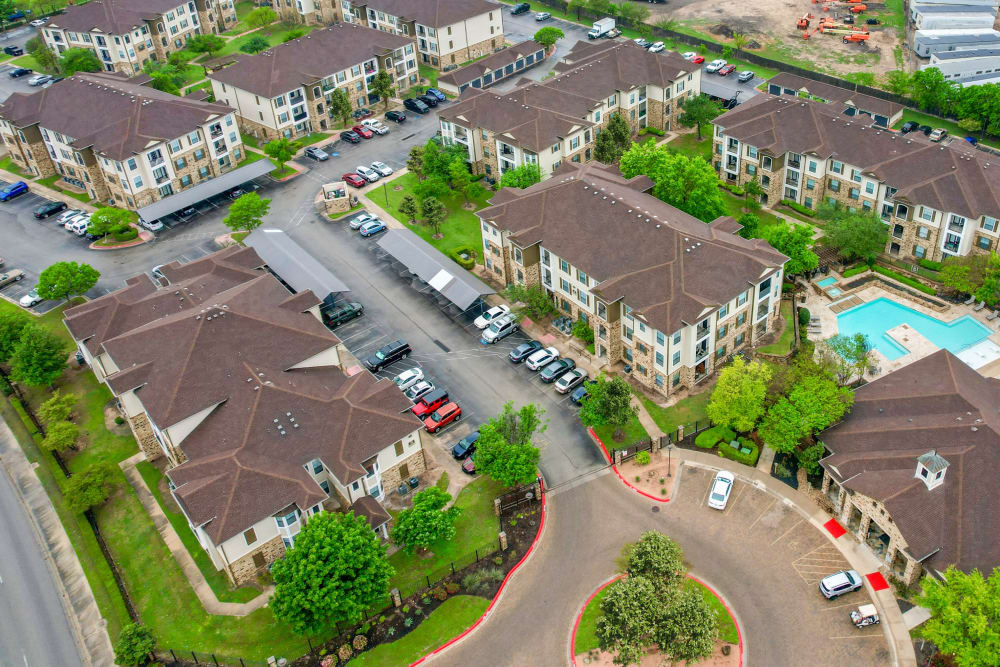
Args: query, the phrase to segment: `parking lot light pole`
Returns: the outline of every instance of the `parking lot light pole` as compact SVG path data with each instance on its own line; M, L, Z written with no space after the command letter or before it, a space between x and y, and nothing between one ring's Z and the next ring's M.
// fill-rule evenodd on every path
M668 456L668 477L672 477L671 470L671 456L672 450L674 446L673 443L668 442L667 446Z
M383 189L386 207L387 209L389 205L387 191L387 182L383 180Z

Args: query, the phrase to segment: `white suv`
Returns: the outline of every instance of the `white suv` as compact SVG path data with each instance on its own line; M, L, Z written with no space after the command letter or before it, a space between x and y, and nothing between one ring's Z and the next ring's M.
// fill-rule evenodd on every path
M361 125L367 128L373 132L380 135L384 135L389 133L390 129L378 119L370 118L362 121Z
M723 59L715 59L705 67L705 70L710 73L715 73L723 67L728 63Z

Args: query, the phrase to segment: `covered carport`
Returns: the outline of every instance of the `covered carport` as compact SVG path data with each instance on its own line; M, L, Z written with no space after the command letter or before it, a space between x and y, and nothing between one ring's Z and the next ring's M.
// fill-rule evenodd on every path
M262 159L233 170L138 209L138 214L141 219L150 222L159 220L169 227L188 220L195 215L218 208L229 200L226 193L244 184L252 182L274 170L274 165L269 159ZM192 210L196 212L184 214Z
M391 229L372 247L382 260L390 261L401 278L411 277L414 288L424 294L450 316L457 319L476 318L484 308L483 296L496 293L493 289L432 246L409 229Z
M348 286L322 264L304 248L291 239L284 230L269 228L260 228L252 232L243 243L255 250L271 272L293 293L310 290L324 302L322 308L333 307L338 295L349 290Z

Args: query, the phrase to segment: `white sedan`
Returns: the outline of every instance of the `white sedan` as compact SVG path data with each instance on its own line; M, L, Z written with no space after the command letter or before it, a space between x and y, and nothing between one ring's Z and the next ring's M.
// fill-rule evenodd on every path
M485 329L493 320L510 312L509 306L505 305L498 305L488 310L474 320L474 325L479 329Z
M389 133L389 128L379 120L370 118L362 121L361 125L367 128L373 132L380 135L384 135Z
M661 41L657 41L648 48L649 53L658 53L664 51L666 45Z
M705 67L705 70L710 73L716 73L728 63L723 59L715 59Z
M587 379L588 375L586 371L579 368L575 368L561 376L555 383L555 388L558 393L562 394L566 393Z
M708 506L718 510L725 510L735 479L734 474L728 471L723 471L718 472L712 484L708 499Z
M371 168L375 171L382 176L388 176L393 173L393 169L383 162L378 161L371 163Z
M71 209L62 213L56 220L57 224L63 225L72 218L80 215L84 212L79 209Z
M373 170L369 167L363 166L358 166L355 171L358 174L368 182L373 183L379 180L380 177L378 173Z
M528 368L533 371L539 370L553 361L559 359L559 351L554 347L549 347L538 351L529 356L525 363Z
M684 59L689 61L695 57L696 56L696 52L683 52L685 53L681 54Z
M413 368L402 372L394 378L394 382L401 391L405 391L417 383L424 379L424 374L420 368Z

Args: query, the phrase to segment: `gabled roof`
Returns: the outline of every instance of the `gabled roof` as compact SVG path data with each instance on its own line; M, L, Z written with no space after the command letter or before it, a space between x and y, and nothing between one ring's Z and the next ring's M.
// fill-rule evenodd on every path
M486 74L512 64L524 56L545 50L544 46L532 40L528 40L510 46L461 68L445 73L438 77L438 82L450 84L457 88L470 82ZM534 62L541 62L544 57Z
M313 31L302 37L275 46L256 55L243 55L234 63L208 74L208 78L263 97L272 98L302 86L310 84L414 42L414 38L373 29L350 23L338 23L329 27Z
M384 12L406 21L412 20L424 25L435 28L444 27L478 16L491 11L500 12L505 6L486 0L359 0L356 4Z
M698 70L699 66L689 62L674 51L652 53L631 41L611 41L605 40L589 41L579 40L555 68L557 76L544 82L545 87L584 96L596 102L607 98L617 90L629 90L635 87L649 84L661 87L668 86L685 75Z
M609 302L622 299L644 320L661 331L670 332L697 321L705 309L717 308L782 266L787 259L761 239L747 240L726 231L727 220L710 226L644 192L653 185L645 175L626 180L614 167L592 163L560 167L552 178L523 190L505 189L490 201L493 205L476 213L481 219L511 233L511 241L524 248L539 243L601 282L591 290Z
M830 105L804 99L760 94L713 120L725 135L775 155L781 155L789 151L815 156L822 160L833 159L855 166L877 179L898 190L894 197L971 218L987 215L1000 218L1000 160L965 146L965 142L954 142L946 146L931 142L919 133L903 134L871 126L859 120L846 118Z
M783 72L776 75L767 81L767 85L777 85L787 89L808 93L821 98L829 102L841 105L845 108L851 108L891 117L903 110L903 106L898 103L867 95L838 86L821 82L791 73Z
M142 151L150 145L183 137L212 119L231 113L233 109L223 104L210 103L173 95L144 85L139 85L119 74L109 73L79 73L33 93L13 93L0 106L0 116L19 128L36 125L59 132L73 139L71 146L78 149L90 147L99 154L120 161ZM80 109L99 110L99 113L78 113Z
M855 392L853 408L844 421L821 434L821 439L832 453L820 463L843 486L881 502L907 543L909 555L942 572L951 564L965 571L976 569L987 573L1000 564L1000 542L995 538L1000 527L1000 499L995 492L1000 466L1000 381L982 376L944 349L871 382ZM932 450L949 463L943 482L931 490L916 475L918 459Z
M65 12L51 17L46 27L62 29L79 32L97 31L114 35L120 35L141 27L147 21L156 21L166 12L176 9L181 3L176 0L94 0L78 5L71 4L65 8Z

